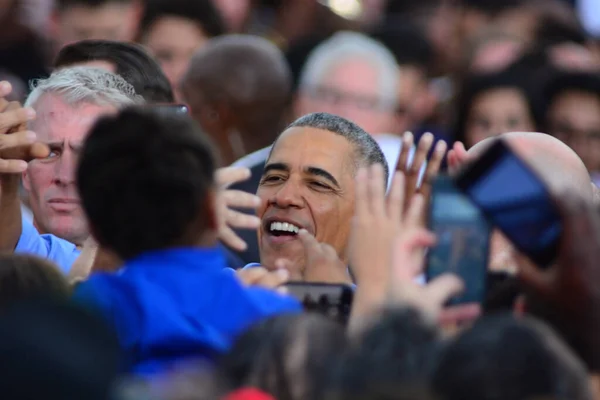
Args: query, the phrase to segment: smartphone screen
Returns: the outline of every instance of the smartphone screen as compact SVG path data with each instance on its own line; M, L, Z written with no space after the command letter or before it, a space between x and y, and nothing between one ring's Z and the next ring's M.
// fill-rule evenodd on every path
M540 267L547 267L555 260L562 230L560 216L544 183L529 166L516 155L503 140L497 140L476 162L468 166L456 179L457 185L483 212L495 226L499 228L514 245Z
M428 281L446 273L452 273L460 277L466 286L462 295L451 300L450 304L473 303L484 303L487 285L486 281L491 228L485 217L477 207L457 188L452 180L446 176L439 176L433 184L432 195L429 212L429 228L437 237L436 245L429 251L426 273Z
M290 294L301 302L305 311L318 312L339 322L346 323L349 317L353 300L354 290L350 286L341 284L312 283L302 282L288 282L285 286Z

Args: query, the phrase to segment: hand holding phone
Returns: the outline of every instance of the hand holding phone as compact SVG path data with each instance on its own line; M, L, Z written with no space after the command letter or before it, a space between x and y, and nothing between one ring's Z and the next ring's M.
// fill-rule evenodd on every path
M351 286L343 284L311 283L305 282L289 282L284 286L290 295L294 297L303 304L304 310L311 312L317 312L345 324L348 321L353 301L354 294L354 290Z
M529 165L518 157L503 139L498 139L474 162L469 164L455 179L457 185L478 207L487 217L492 224L501 230L510 241L524 254L540 267L547 267L556 259L560 237L562 230L560 216L545 184Z

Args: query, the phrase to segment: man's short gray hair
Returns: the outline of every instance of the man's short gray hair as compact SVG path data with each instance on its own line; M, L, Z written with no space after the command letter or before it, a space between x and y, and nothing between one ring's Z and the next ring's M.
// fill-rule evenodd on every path
M336 34L316 47L310 54L302 70L299 82L300 89L305 90L327 83L323 81L324 76L334 67L348 61L359 60L367 62L378 71L378 88L377 92L380 99L380 107L395 107L398 101L398 93L399 67L394 56L383 44L360 33L343 31Z
M34 80L31 86L32 90L24 105L33 108L42 95L48 93L57 95L69 105L76 106L82 103L89 103L101 106L112 106L120 109L127 106L143 103L143 99L135 93L134 87L118 75L99 69L87 67L73 67L58 70L45 79Z
M324 130L337 134L343 137L354 146L356 157L355 164L358 168L377 164L381 164L384 169L385 181L387 186L389 174L389 168L382 150L372 136L356 124L348 120L338 116L326 113L312 113L301 117L289 125L287 129L295 127L307 127Z

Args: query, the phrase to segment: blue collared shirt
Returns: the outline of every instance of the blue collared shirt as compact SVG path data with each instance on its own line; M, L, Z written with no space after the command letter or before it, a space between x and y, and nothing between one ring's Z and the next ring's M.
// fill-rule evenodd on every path
M22 231L19 240L15 249L15 253L29 254L48 259L56 264L60 268L63 273L67 274L70 270L72 265L80 254L80 252L73 243L50 234L40 234L31 221L23 217L22 220Z
M97 273L76 287L74 299L97 309L116 330L122 347L133 358L134 372L142 374L151 374L163 371L177 363L189 361L190 357L210 360L228 349L235 337L252 324L272 315L301 311L301 304L291 297L257 287L245 287L227 267L223 250L217 247L208 249L186 248L150 252L130 261L117 274Z

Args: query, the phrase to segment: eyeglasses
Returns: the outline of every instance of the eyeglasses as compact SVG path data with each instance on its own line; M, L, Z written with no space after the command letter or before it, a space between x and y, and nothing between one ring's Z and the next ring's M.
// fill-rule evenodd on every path
M338 90L330 87L322 86L316 86L310 88L306 91L309 96L316 99L338 105L339 104L348 104L357 107L358 109L370 111L397 111L398 106L392 101L375 96L361 95L354 94Z

